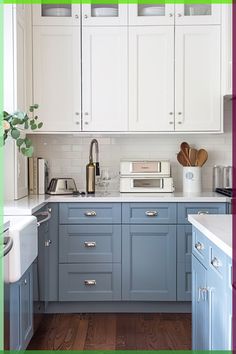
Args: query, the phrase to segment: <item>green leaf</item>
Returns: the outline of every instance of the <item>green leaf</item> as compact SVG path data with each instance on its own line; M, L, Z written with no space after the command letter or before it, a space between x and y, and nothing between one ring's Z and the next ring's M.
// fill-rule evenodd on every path
M13 125L15 125L22 124L22 123L21 119L17 118L13 118L12 122L10 123Z
M32 146L28 148L23 148L25 147L21 148L21 150L22 154L28 157L32 157L33 153L33 147Z
M38 125L38 129L42 128L43 124L43 122L40 122Z
M24 143L24 139L20 138L19 137L16 141L17 146L19 147Z
M24 141L27 149L28 148L32 145L32 140L27 137L24 139Z
M32 106L30 106L29 111L32 112L34 111L34 107Z
M35 124L35 120L33 119L30 120L30 125L34 125Z
M24 129L28 129L29 128L29 124L27 120L24 125Z
M20 135L20 131L18 129L14 128L11 130L11 135L13 139L18 139Z
M35 104L33 105L34 109L38 109L39 105L37 104Z
M32 124L34 125L31 125L31 129L33 130L37 129L37 125L36 124Z

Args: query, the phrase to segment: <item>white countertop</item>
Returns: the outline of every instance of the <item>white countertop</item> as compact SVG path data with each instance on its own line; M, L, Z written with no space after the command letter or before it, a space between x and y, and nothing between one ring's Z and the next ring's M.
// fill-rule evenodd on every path
M140 202L144 203L155 202L221 202L230 202L231 199L225 196L212 192L204 192L199 195L185 195L182 193L110 193L106 195L99 193L94 194L96 195L84 196L70 196L63 195L51 196L49 195L29 196L16 201L4 201L4 215L30 215L34 213L38 210L43 206L49 202L77 202L86 203L91 202L95 203L100 202L108 202L112 203L117 202Z
M232 215L189 215L188 218L189 222L197 228L201 232L211 241L225 253L232 258Z

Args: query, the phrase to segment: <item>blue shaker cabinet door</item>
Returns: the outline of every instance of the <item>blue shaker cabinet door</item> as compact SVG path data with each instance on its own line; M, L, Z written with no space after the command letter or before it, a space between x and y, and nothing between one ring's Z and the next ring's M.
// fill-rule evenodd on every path
M33 333L33 288L32 265L24 274L21 279L17 282L10 285L10 350L25 350L29 343L32 337Z
M210 350L210 344L209 321L209 299L207 289L207 270L193 255L192 260L192 350Z
M176 301L176 226L172 225L123 225L122 230L122 300L151 301Z
M177 228L177 301L191 301L191 290L192 286L191 273L191 263L192 241L192 225L178 225Z

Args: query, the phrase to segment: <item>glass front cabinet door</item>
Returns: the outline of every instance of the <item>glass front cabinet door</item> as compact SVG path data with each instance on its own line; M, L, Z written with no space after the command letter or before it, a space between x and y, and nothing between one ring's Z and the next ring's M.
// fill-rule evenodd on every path
M176 4L175 7L175 24L178 25L193 25L197 24L201 25L208 24L220 24L221 22L221 5L219 4L213 4L210 3L206 4Z
M33 4L33 25L68 25L80 26L80 4Z
M170 25L174 24L174 5L172 4L130 4L129 7L129 25Z
M119 4L114 3L110 4L82 4L82 22L83 26L112 26L127 25L127 4Z

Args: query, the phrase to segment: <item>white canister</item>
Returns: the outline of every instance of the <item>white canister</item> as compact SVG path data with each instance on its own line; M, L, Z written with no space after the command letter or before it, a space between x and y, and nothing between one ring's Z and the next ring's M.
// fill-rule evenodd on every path
M201 193L202 188L201 177L201 167L197 166L185 166L187 167L183 167L183 193L186 194L197 194Z

